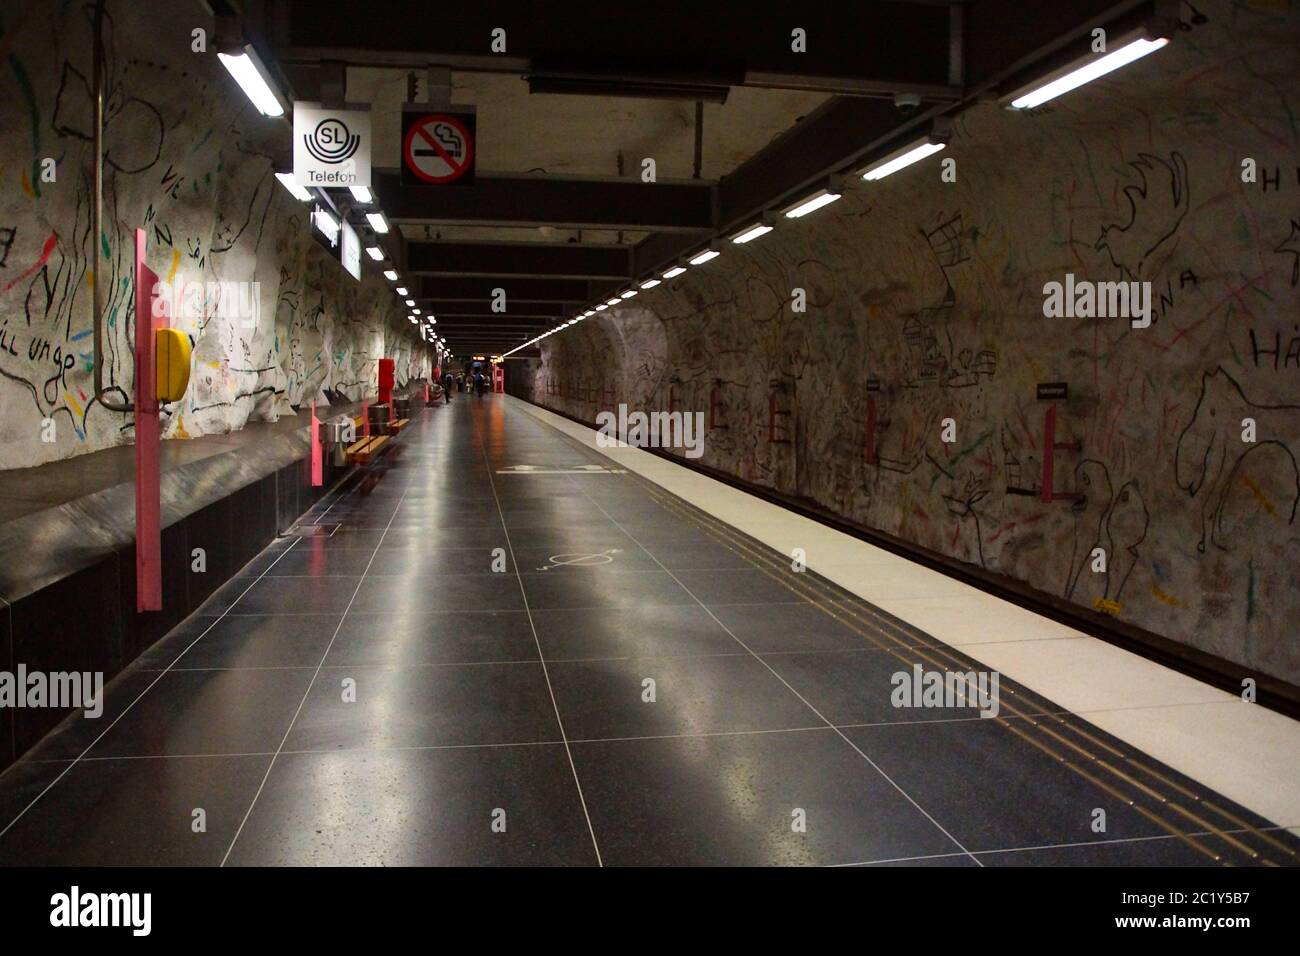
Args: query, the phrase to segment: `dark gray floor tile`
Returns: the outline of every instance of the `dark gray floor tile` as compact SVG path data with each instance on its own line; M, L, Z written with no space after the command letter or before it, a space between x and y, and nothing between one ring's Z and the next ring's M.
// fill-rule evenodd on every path
M561 740L542 668L537 662L419 667L329 667L322 670L285 746L289 750L316 750L479 744L530 743ZM343 701L343 680L355 680L356 702Z
M342 612L346 609L362 579L357 576L278 577L267 576L253 581L236 578L213 594L197 611L198 615L247 614L312 614Z
M351 751L317 754L285 754L280 757L231 857L231 865L390 866L595 865L595 853L563 744L444 750ZM493 813L504 811L505 832L492 832Z
M0 840L0 865L101 867L219 865L270 763L270 756L231 756L93 760L78 761ZM196 810L202 810L204 832L195 832Z
M547 572L552 573L587 573L611 571L662 571L661 567L654 559L639 548L614 548L591 551L556 551L550 548L538 548L530 546L521 546L515 541L514 554L520 568L525 573Z
M679 576L694 597L706 605L776 603L807 603L803 596L784 584L780 574L775 575L756 569L711 569L694 571Z
M954 843L831 730L572 744L574 760L606 865L822 865L954 851ZM806 832L795 830L796 811L803 811Z
M218 619L200 616L189 619L138 660L141 668L160 669L172 666L178 669L229 668L315 667L320 661L342 614L277 615L254 615L230 614Z
M973 720L847 729L845 733L896 783L948 827L955 838L971 851L1001 849L1165 835L1167 831L1012 732L1001 720ZM1050 746L1052 741L1021 718L1008 723ZM1097 808L1106 811L1106 832L1094 834L1092 826Z
M707 610L697 605L663 605L626 608L571 609L534 609L532 615L546 660L634 657L689 657L723 654L746 654L745 650L712 618Z
M757 613L753 608L742 606L716 606L710 610L736 637L757 653L787 651L862 650L871 646L864 637L839 620L810 603L775 604Z
M348 576L359 576L364 573L371 558L372 548L346 549L330 547L323 543L323 539L308 538L299 543L293 550L280 556L278 560L267 564L262 573L269 577Z
M527 613L521 611L453 611L429 612L418 615L350 613L344 621L326 659L326 665L387 665L406 666L503 661L538 660L537 647Z
M831 723L838 725L978 719L980 711L973 699L970 707L895 706L895 689L905 681L911 687L913 662L905 650L900 651L902 658L881 650L866 647L855 651L764 655L764 660ZM1003 686L999 677L1000 701L1013 701L1012 688ZM1016 705L1026 712L1042 712L1039 707L1017 700ZM926 663L925 673L936 669Z
M566 733L570 739L603 738L784 729L820 725L818 718L756 660L748 656L667 658L547 663ZM647 678L654 681L655 702L643 701Z
M513 578L513 570L508 549L503 543L497 548L486 546L427 548L381 548L376 554L368 572L369 576L437 575L445 574L492 573L505 574Z
M1019 850L1014 852L982 853L976 856L985 867L1036 866L1060 867L1066 866L1139 867L1184 867L1219 866L1213 859L1172 835L1167 838L1157 838L1106 844L1064 846ZM1223 846L1212 838L1200 837L1199 842L1208 847Z
M385 613L420 614L464 610L523 610L524 606L518 580L514 575L489 573L443 574L368 577L353 602L352 611L359 613Z
M156 683L118 720L90 752L93 757L106 757L262 753L276 751L311 680L313 669L171 671L160 676Z
M587 574L544 572L531 572L520 575L528 596L529 607L538 609L598 607L621 607L651 605L690 605L696 603L681 585L664 571L607 571Z

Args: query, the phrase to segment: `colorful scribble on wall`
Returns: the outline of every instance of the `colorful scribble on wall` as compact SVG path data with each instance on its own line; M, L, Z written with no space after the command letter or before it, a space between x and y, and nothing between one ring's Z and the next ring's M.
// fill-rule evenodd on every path
M1300 561L1300 242L1300 89L1300 18L1292 11L1219 0L1158 55L1026 116L983 104L960 116L947 156L957 160L957 182L940 183L937 160L852 190L839 203L743 247L728 247L721 258L545 342L527 390L535 401L590 421L598 409L626 401L632 407L705 411L712 422L702 463L818 503L861 523L1283 679L1300 683L1300 591L1294 586ZM1043 285L1068 273L1091 280L1152 282L1153 323L1137 330L1122 318L1044 318ZM1058 500L1041 501L1046 406L1035 391L1042 382L1068 382L1069 398L1056 404L1057 442L1052 477ZM798 315L790 308L794 288L805 289L809 310ZM1242 418L1258 423L1257 443L1242 442ZM940 422L955 419L956 442L941 442ZM1094 547L1109 556L1104 574L1090 567ZM1256 182L1241 181L1247 156L1259 165ZM773 442L772 409L783 413Z
M91 284L101 282L105 295L104 380L115 400L125 400L132 381L132 230L147 230L150 268L171 283L258 282L257 322L233 322L214 308L193 310L175 323L193 340L192 384L184 400L166 408L165 438L184 438L241 428L247 421L268 421L330 388L355 398L375 387L377 358L396 357L399 381L425 376L428 363L384 280L355 281L310 240L305 209L274 181L271 155L285 131L253 110L210 53L192 53L190 31L205 21L196 5L167 8L111 4L105 27L106 66L104 236L91 237L92 174L89 6L34 0L22 16L6 15L0 35L0 156L10 158L0 172L0 468L22 468L131 441L131 416L108 411L92 399ZM42 182L41 161L56 160L56 182ZM41 422L55 421L57 441L41 442Z

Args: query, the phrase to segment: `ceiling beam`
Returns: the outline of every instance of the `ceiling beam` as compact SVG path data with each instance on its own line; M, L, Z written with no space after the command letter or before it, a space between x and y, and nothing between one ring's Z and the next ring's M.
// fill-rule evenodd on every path
M437 186L401 187L398 172L376 171L372 181L378 201L390 221L403 224L515 227L553 226L557 228L692 233L710 232L713 228L713 183L671 182L643 183L635 179L571 179L545 176L478 173L473 187Z
M510 0L445 9L433 30L422 6L388 0L370 0L363 15L351 19L345 32L320 14L316 0L274 0L283 13L272 41L276 59L289 67L308 66L314 74L321 61L336 60L352 65L423 71L431 62L457 70L549 76L576 74L598 77L612 94L621 86L677 85L724 87L744 85L827 91L847 95L886 95L897 90L941 89L947 87L948 5L889 0L855 4L850 21L837 5L803 4L794 18L780 6L748 5L741 16L719 5L687 0L660 0L653 4L581 3L568 16L539 16L531 0ZM312 79L290 68L299 96L311 94ZM792 28L806 30L808 53L792 50ZM492 30L499 27L506 30L506 52L491 51Z
M830 174L851 172L882 151L921 135L936 117L952 115L953 103L927 98L912 114L898 111L890 101L835 96L720 181L717 192L718 232L725 236L758 219L766 211L779 211L820 186ZM1018 0L974 0L963 7L961 59L966 82L961 106L971 104L1011 76L1055 56L1071 44L1085 40L1097 25L1115 29L1155 15L1168 0L1056 0L1026 17ZM634 246L633 271L636 278L654 274L683 258L699 244L694 237L654 233ZM947 67L951 57L946 49L939 59Z
M529 302L525 300L508 299L506 311L495 311L488 300L464 301L433 299L416 299L417 306L427 313L431 313L441 321L444 316L477 317L494 320L516 318L557 318L570 315L581 302Z
M631 276L631 247L570 244L408 241L406 245L406 271L411 274L425 276L456 276L546 278L581 280L627 281Z
M427 276L415 276L416 298L434 299L446 301L491 301L497 289L505 290L508 306L511 301L542 302L584 302L603 289L593 291L593 284L583 280L536 278L521 278L516 276L498 275L482 277Z

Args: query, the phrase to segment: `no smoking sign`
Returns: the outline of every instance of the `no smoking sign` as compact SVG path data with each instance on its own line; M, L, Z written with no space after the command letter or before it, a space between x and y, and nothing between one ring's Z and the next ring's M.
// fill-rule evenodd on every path
M474 185L475 116L472 112L448 111L405 110L403 114L402 147L402 185Z

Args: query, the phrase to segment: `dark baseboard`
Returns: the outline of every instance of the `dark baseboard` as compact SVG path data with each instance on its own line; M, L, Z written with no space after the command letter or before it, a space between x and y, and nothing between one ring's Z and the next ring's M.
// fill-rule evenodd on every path
M324 461L323 485L313 488L309 458L303 457L281 466L183 516L162 529L163 609L157 612L137 613L135 555L133 542L95 554L89 562L70 563L79 556L69 552L67 569L35 590L9 602L0 601L0 669L14 674L20 662L29 672L103 672L105 684L200 607L215 592L318 501L332 493L343 493L365 477L363 468ZM0 708L0 772L13 763L75 712L56 708ZM201 572L193 570L192 549L203 548L206 566Z
M1257 703L1294 719L1300 719L1300 687L1115 618L1034 588L1017 579L962 562L878 530L855 523L811 501L748 482L726 472L652 447L643 450L893 553L1089 635L1238 696L1246 678L1256 681ZM581 425L595 429L595 423L542 404L513 392L514 397Z

